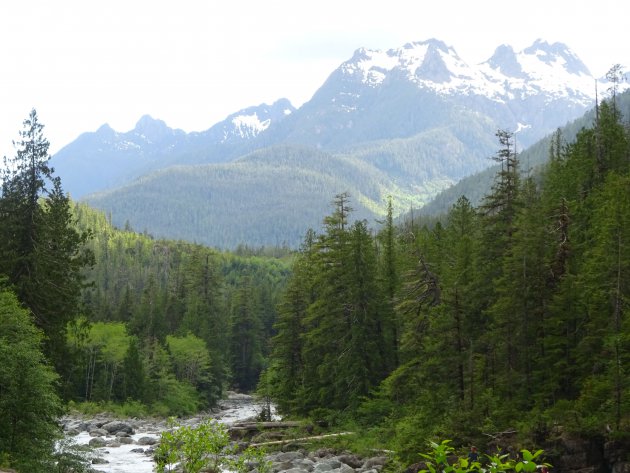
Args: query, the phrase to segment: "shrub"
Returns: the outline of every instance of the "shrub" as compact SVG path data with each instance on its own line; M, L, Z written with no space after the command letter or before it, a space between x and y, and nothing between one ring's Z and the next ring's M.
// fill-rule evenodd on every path
M155 453L158 473L163 473L176 471L180 468L186 473L197 473L201 471L217 473L225 469L239 473L250 471L249 464L255 464L259 473L268 473L270 469L270 463L264 459L265 451L249 448L238 456L233 456L236 452L236 445L231 445L227 429L225 425L213 420L205 421L195 427L176 424L171 417L169 424L169 430L162 432L160 444Z

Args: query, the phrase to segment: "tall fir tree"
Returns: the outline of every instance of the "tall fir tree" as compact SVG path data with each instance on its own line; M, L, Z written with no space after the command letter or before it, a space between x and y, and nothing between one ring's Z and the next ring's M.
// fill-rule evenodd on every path
M79 315L81 291L85 285L83 268L92 264L94 256L84 247L90 236L90 231L78 231L69 200L63 192L59 178L53 177L53 171L48 164L50 157L48 153L49 143L43 134L43 127L34 108L23 124L15 159L5 160L0 207L0 213L3 221L0 246L2 253L0 271L7 275L19 299L34 315L37 324L45 334L45 351L59 371L63 369L66 355L65 339L67 323Z

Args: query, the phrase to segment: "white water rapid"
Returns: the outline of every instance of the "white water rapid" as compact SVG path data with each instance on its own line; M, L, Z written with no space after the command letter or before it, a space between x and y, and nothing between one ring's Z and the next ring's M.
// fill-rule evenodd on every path
M151 473L155 471L155 465L152 454L144 452L149 447L150 439L159 440L161 432L166 428L166 421L144 420L130 421L134 426L135 433L131 436L133 443L125 444L115 447L111 446L96 448L95 451L106 463L92 465L97 472L110 473ZM263 408L263 404L255 401L251 396L233 394L220 403L221 410L204 417L200 416L183 421L184 424L194 425L210 417L228 425L258 416ZM87 444L94 438L87 431L83 431L71 438L80 445ZM102 438L108 441L116 438L112 436Z

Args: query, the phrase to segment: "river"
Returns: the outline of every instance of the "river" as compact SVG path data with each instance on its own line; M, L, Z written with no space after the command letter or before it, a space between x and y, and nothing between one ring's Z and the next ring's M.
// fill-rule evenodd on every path
M155 463L152 456L140 451L147 449L147 445L139 445L138 440L145 438L158 440L166 424L164 420L136 420L129 422L136 426L135 433L131 436L135 442L128 444L123 444L118 447L103 447L94 449L106 463L93 465L96 471L106 473L151 473L155 471ZM220 403L221 409L207 416L191 418L182 422L193 425L210 417L218 420L228 425L255 417L261 412L263 407L262 403L255 401L251 396L231 394L228 398ZM87 445L93 437L86 431L82 431L77 435L72 437L77 444ZM111 435L107 440L112 440Z

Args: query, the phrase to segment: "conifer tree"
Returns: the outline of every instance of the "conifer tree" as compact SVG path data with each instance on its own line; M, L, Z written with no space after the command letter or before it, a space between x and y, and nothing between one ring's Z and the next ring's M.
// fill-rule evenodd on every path
M313 303L309 306L306 320L303 355L304 367L304 393L306 397L306 405L313 407L325 406L333 408L340 408L346 394L341 389L338 373L341 367L338 358L342 354L349 335L349 312L346 304L348 293L348 252L349 242L348 221L351 210L348 194L344 193L336 196L333 213L324 219L325 231L319 238L316 245L317 253L312 260L315 267L314 286L317 293Z
M45 333L45 352L51 358L58 369L62 369L65 353L65 334L67 323L78 315L80 294L85 285L82 270L93 262L93 255L84 248L91 234L87 231L81 232L76 229L76 220L72 213L68 197L63 193L59 178L53 177L52 170L48 165L48 142L43 134L43 126L39 121L36 111L32 110L24 125L15 159L5 161L0 208L3 224L0 231L2 256L0 266L0 271L7 275L20 301L33 312L37 324Z
M386 301L383 308L384 312L382 318L382 331L385 341L384 345L381 349L383 359L388 366L387 371L393 370L399 364L400 323L394 310L396 296L400 288L399 263L399 255L396 238L396 228L394 224L392 198L389 196L386 216L383 228L377 237L380 243L380 256L379 267L383 290Z
M458 394L461 401L468 400L468 408L474 408L475 392L475 373L473 360L474 356L473 349L475 342L480 336L480 314L475 297L477 247L479 235L478 226L478 215L468 199L462 195L449 212L445 233L445 245L449 250L444 258L443 275L445 313L449 315L446 343L443 349L454 348L452 372L456 373Z
M262 367L262 357L261 340L263 327L258 312L257 302L254 298L253 289L250 275L246 274L242 276L238 290L232 296L230 320L230 340L231 370L233 377L233 382L240 390L249 391L254 388Z
M140 350L139 342L137 337L131 337L123 363L123 387L121 400L133 399L139 401L144 400L145 380L145 371Z
M306 234L300 252L295 261L292 268L292 276L288 282L280 302L278 312L278 318L274 326L277 333L272 340L272 349L270 366L267 374L272 397L275 399L280 409L286 412L298 412L304 399L302 392L304 385L303 381L304 373L303 351L304 338L306 327L305 322L309 306L314 303L316 290L313 281L314 265L312 260L314 253L315 232L310 228Z

